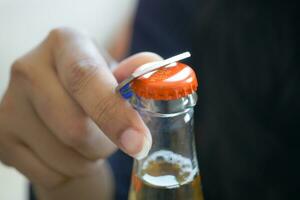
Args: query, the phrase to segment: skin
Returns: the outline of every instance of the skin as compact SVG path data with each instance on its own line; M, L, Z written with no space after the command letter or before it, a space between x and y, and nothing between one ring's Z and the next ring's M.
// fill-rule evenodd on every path
M26 176L32 182L40 200L50 200L71 199L75 200L88 199L112 199L113 191L113 182L110 170L105 161L118 147L132 157L141 158L147 154L151 145L151 135L138 114L132 107L115 92L117 84L129 75L139 66L145 63L162 59L158 55L151 53L140 53L132 56L122 61L113 72L109 68L94 44L87 36L75 30L67 28L59 28L50 32L46 39L38 46L19 59L12 65L9 85L5 94L0 103L0 159L4 164L14 167Z

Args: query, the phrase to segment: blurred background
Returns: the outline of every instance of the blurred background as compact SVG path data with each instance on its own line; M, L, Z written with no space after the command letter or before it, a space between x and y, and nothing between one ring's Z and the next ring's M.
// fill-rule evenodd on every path
M87 31L90 35L101 46L106 47L115 34L119 31L121 26L132 14L135 7L136 0L115 0L111 1L105 0L51 0L46 1L34 0L0 0L0 99L3 94L7 85L9 77L9 70L10 66L14 60L38 44L48 33L53 28L63 26L68 26ZM0 200L25 200L27 195L27 181L23 176L13 169L6 167L0 163Z

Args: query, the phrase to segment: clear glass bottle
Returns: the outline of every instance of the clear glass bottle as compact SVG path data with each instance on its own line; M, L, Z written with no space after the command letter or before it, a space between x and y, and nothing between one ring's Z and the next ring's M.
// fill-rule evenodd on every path
M139 113L151 132L153 144L147 157L143 159L134 161L131 185L129 195L129 200L203 200L203 196L201 187L200 176L196 154L193 126L193 108L196 104L197 96L195 92L197 87L197 80L194 71L187 65L180 63L174 63L163 68L145 75L134 81L131 87L134 92L130 102Z

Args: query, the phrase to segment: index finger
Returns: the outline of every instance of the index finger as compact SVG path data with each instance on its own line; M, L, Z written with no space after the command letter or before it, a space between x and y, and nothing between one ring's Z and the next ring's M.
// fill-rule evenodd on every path
M107 66L104 60L93 43L88 39L80 34L71 30L66 30L57 38L61 47L53 49L53 54L55 58L55 64L57 72L62 83L65 88L69 93L83 109L96 123L105 134L120 148L126 153L136 158L141 158L147 155L152 143L149 131L136 111L128 103L115 93L115 89L117 85L117 81ZM160 58L157 56L141 56L137 59L147 62L153 61ZM132 62L127 62L128 67L137 60L133 59Z

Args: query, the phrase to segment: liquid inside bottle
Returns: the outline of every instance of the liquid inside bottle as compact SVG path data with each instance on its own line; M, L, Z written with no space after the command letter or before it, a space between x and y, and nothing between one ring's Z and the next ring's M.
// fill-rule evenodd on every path
M198 167L193 167L192 161L188 158L178 154L172 152L167 150L161 150L151 154L143 163L143 166L139 166L140 172L132 175L132 182L130 190L129 200L136 200L140 199L151 200L164 200L168 199L177 200L188 199L197 200L203 200L203 196L202 191L200 185L200 177ZM137 168L137 162L134 167Z

